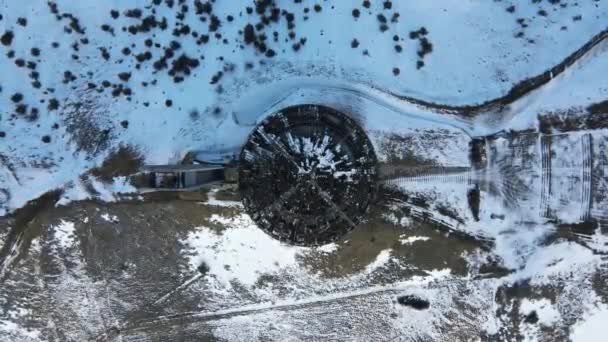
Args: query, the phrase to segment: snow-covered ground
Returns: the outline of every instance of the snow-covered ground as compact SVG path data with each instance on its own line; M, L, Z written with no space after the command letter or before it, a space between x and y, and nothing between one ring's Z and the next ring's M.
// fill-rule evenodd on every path
M208 150L234 147L251 130L251 117L268 111L285 93L375 112L377 117L367 116L367 128L383 135L406 134L417 129L417 121L388 114L396 108L428 120L425 125L449 126L442 149L435 149L414 138L417 149L437 152L424 157L453 167L469 158L459 146L466 140L450 130L463 130L470 134L490 134L499 129L536 129L538 114L570 111L574 116L585 112L585 107L608 99L608 44L604 41L545 86L514 102L498 116L493 111L465 119L432 111L397 99L395 94L448 106L477 105L508 94L515 84L551 69L608 27L608 4L605 0L573 1L316 1L252 1L104 0L70 1L0 0L0 216L11 212L53 189L64 189L59 205L90 198L112 201L117 193L132 191L122 176L105 181L88 172L120 147L130 146L149 164L176 162L192 149ZM391 249L385 249L359 271L335 283L320 281L299 262L312 251L280 245L258 230L245 214L212 217L209 223L226 229L219 233L210 226L197 227L180 237L186 274L194 274L203 261L210 267L205 279L219 302L245 286L255 298L238 310L252 310L253 314L222 318L214 322L214 336L228 340L281 339L286 336L311 337L310 331L299 330L298 322L315 313L330 319L306 302L328 303L337 298L355 298L351 305L372 306L369 301L357 302L361 283L371 292L415 287L415 294L442 303L428 311L405 310L381 296L369 297L377 309L372 315L384 323L383 311L395 313L389 331L442 340L441 324L449 321L456 289L435 280L442 277L466 283L466 278L451 276L447 270L427 270L428 276L386 285L368 280L394 258ZM502 288L523 282L566 288L555 298L530 299L519 304L522 317L535 312L539 323L520 333L533 341L557 326L572 327L571 338L577 341L592 340L606 314L606 304L586 280L605 265L602 258L576 242L562 240L544 247L546 234L555 230L551 225L531 230L507 220L499 229L482 222L470 228L498 238L491 254L514 271L505 277L464 284L472 294L471 307L483 314L462 324L473 326L479 317L485 317L484 334L499 334L512 317L493 312L499 309L485 302ZM49 228L56 255L67 258L68 270L79 269L73 222L65 220ZM25 340L36 340L41 336L16 325L20 316L33 315L24 308L1 315L0 331ZM67 278L63 291L89 287L83 298L103 297L93 278ZM300 280L290 288L254 289L267 273ZM414 248L434 240L420 234L396 238L397 244ZM490 256L480 252L465 255L472 272ZM238 203L217 200L213 192L206 205L240 211ZM387 212L386 218L406 230L410 220ZM34 256L46 241L34 240L29 247ZM302 312L280 310L281 305L301 306ZM84 321L91 313L83 309L73 316ZM355 318L335 316L336 324L343 325ZM451 194L453 202L465 200L457 190ZM0 250L9 234L0 230ZM235 309L211 306L209 314L218 311ZM327 339L350 336L343 330ZM330 245L319 252L340 253ZM358 91L355 98L343 89ZM266 332L270 320L274 328Z

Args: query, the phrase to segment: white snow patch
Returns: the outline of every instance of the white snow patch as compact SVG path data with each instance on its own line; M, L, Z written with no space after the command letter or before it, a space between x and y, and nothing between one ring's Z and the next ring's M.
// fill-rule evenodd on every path
M115 215L111 215L107 213L103 213L103 214L99 216L104 220L108 222L115 223L119 222L119 220L117 216Z
M534 310L537 314L539 319L538 323L545 326L551 326L557 322L561 316L559 312L551 302L547 298L535 300L525 299L521 302L520 311L521 315L530 315Z
M207 194L208 200L204 203L205 205L222 207L241 208L242 208L242 203L239 201L217 200L216 196L219 191L223 189L223 187L218 187L211 189Z
M330 254L338 250L338 245L335 243L330 243L325 245L317 247L316 248L317 251L327 254Z
M114 177L109 187L112 192L118 194L125 194L136 193L137 189L131 184L128 178L129 177L122 176L118 176L120 177Z
M115 177L112 183L108 184L102 182L96 179L90 178L91 184L94 189L98 194L96 198L106 202L113 202L117 200L116 194L121 194L134 193L138 191L129 183L128 178L120 176L122 177Z
M56 206L64 206L74 201L80 201L92 198L91 197L91 194L87 191L84 185L81 181L76 181L78 182L72 183L65 187L64 191L60 199L56 204Z
M107 202L113 202L117 200L116 195L121 194L129 194L136 193L137 189L131 185L127 177L121 176L113 178L112 183L109 184L103 183L96 179L92 178L88 178L92 186L100 194L98 195L91 194L86 188L82 181L71 182L64 187L64 191L56 206L65 206L72 202L90 199L98 199Z
M531 227L523 226L516 227L511 230L493 232L496 233L501 233L496 235L495 242L495 253L504 261L504 265L508 268L515 269L520 269L524 267L528 267L528 261L536 262L534 254L543 252L539 245L543 238L555 228L549 226L535 225ZM527 275L531 276L534 272L543 270L538 268Z
M54 237L57 241L58 245L61 249L66 250L70 248L74 245L76 237L75 234L75 228L74 223L69 221L61 220L61 223L59 225L52 227L54 233Z
M425 236L411 236L407 237L401 236L399 242L403 245L410 245L418 241L426 241L430 240L430 238Z
M510 276L511 280L531 279L532 283L537 284L542 284L547 282L552 277L562 275L569 275L575 270L578 272L591 271L595 269L601 260L600 256L596 255L590 250L578 244L571 242L563 242L537 248L526 259L525 266L519 271Z
M252 286L261 275L267 273L276 273L285 268L297 265L296 256L301 248L284 245L266 234L261 230L257 228L248 215L242 214L232 217L223 217L215 214L211 216L210 222L224 225L227 229L220 234L206 227L200 227L190 233L183 243L189 246L195 254L189 258L190 266L195 270L203 261L210 267L210 274L227 287L233 279L245 285Z
M369 274L382 267L386 264L391 260L392 249L387 249L382 251L377 255L375 260L371 263L367 265L365 269L364 274Z
M412 219L408 217L399 217L392 212L387 212L389 213L382 213L382 218L388 222L389 223L390 223L404 227L408 227L412 225Z
M608 322L608 305L604 304L601 304L597 306L589 309L588 316L582 321L574 325L570 338L574 342L604 341L606 337L606 325Z
M27 329L22 327L15 323L8 320L0 320L0 336L4 336L14 341L40 341L40 332L36 330Z

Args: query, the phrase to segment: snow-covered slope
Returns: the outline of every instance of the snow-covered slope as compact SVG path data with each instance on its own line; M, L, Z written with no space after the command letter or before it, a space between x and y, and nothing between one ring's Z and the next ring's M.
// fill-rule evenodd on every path
M0 180L2 213L13 209L49 190L77 180L84 171L100 163L109 150L121 144L133 145L140 149L149 163L163 163L177 159L190 148L204 148L232 130L231 105L243 91L294 76L321 77L366 83L401 94L446 104L475 104L503 95L517 82L540 73L559 62L597 33L606 29L607 5L601 1L534 1L530 2L456 1L411 2L323 1L317 3L281 1L275 6L269 1L85 1L63 1L51 2L5 0L0 4L2 45L0 106L2 113L0 124Z

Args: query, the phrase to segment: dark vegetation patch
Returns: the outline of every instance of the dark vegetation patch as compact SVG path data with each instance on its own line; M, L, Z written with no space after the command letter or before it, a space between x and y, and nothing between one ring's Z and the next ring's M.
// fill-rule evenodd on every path
M523 322L529 324L534 324L538 323L539 319L537 312L534 309L533 311L526 315L524 317Z
M112 123L107 121L107 117L106 109L98 104L91 93L83 92L80 97L82 99L80 102L66 103L61 107L61 115L67 131L70 137L70 140L76 144L78 150L87 152L89 156L94 156L108 148L113 137Z
M59 102L56 98L52 98L48 101L48 105L47 108L49 111L53 111L58 109L59 107Z
M0 37L0 41L4 46L8 46L11 45L14 37L14 35L12 31L5 31L5 33Z
M122 72L118 74L118 78L122 81L126 82L129 81L130 77L131 77L131 73L129 72Z
M62 21L67 21L67 23L64 27L64 32L68 34L77 33L81 35L85 35L85 28L81 26L80 20L73 15L74 14L68 13L60 13L57 3L52 1L48 1L47 4L51 13L56 14L56 20L61 22Z
M441 215L448 217L464 225L465 223L464 219L460 216L459 212L454 208L446 206L442 204L438 204L432 209Z
M417 53L419 59L417 62L417 69L421 68L425 65L424 60L425 56L429 54L433 51L433 45L429 40L427 36L428 35L428 31L425 27L421 27L421 28L415 31L411 31L409 34L410 39L419 41L419 47Z
M27 108L28 108L27 105L23 104L18 104L15 108L15 112L22 115L26 114Z
M190 75L192 69L196 68L201 64L197 58L190 58L187 54L183 54L173 61L171 65L171 69L169 71L169 75L173 76L186 75Z
M244 44L239 48L243 49L249 47L253 48L261 55L267 58L273 58L279 53L284 51L276 43L282 44L279 34L276 28L285 25L288 31L287 35L284 39L284 43L291 44L292 51L297 52L305 45L306 37L298 37L296 30L296 14L278 6L279 2L267 0L255 1L255 14L253 8L248 8L247 13L257 15L259 21L247 23L240 31L242 35ZM313 8L316 13L321 12L323 8L317 3ZM309 9L305 7L303 19L306 20L308 17ZM269 39L272 35L273 44Z
M589 246L590 238L597 233L604 233L600 224L595 218L589 218L585 220L577 223L564 223L555 219L548 221L557 227L554 232L544 237L541 243L544 246L548 246L561 241L567 241L582 245L593 249L593 247Z
M99 49L101 53L102 58L107 61L108 60L110 59L110 55L109 51L105 48L104 47L100 47Z
M222 71L218 71L215 75L213 75L211 80L210 83L211 84L215 84L219 82L223 76L223 72Z
M202 2L204 1L199 0L195 0L194 2L196 13L197 15L206 14L211 14L213 9L212 4L208 1Z
M425 310L429 308L431 303L427 300L415 295L403 295L398 297L397 298L397 303L403 306L411 307L412 308L418 310Z
M152 59L152 55L151 52L147 51L136 55L135 57L137 61L137 62L142 63L148 61Z
M487 157L485 147L486 147L485 138L473 138L470 143L470 150L469 159L472 166L476 169L480 169L485 167L487 162Z
M488 277L501 278L510 274L515 271L514 270L506 268L501 260L494 257L490 257L488 256L480 266L478 271L480 275L484 277Z
M421 60L428 54L432 52L433 48L433 46L428 40L426 37L422 37L424 38L420 38L420 47L417 53Z
M608 128L608 111L605 103L598 103L588 108L589 114L585 113L580 109L574 108L569 109L558 112L544 113L538 116L539 128L539 132L547 134L584 130L588 130Z
M16 93L11 96L11 101L15 102L13 103L18 103L22 101L23 99L23 95L20 93Z
M32 240L40 234L40 230L31 230L29 224L36 218L39 213L53 208L62 196L62 190L56 189L48 192L35 199L30 201L24 206L16 210L8 217L14 221L13 227L9 232L4 244L0 249L0 268L5 269L6 263L9 256L18 260L28 251ZM2 155L0 155L0 161L2 161ZM6 195L10 199L10 193ZM11 265L17 264L15 261ZM0 278L1 283L4 279Z
M480 205L481 200L479 199L481 198L480 189L477 187L470 189L467 194L467 197L469 208L473 217L475 221L479 221Z
M190 119L194 121L198 120L200 118L200 114L198 110L196 109L194 109L190 111L189 114Z
M120 146L119 148L109 154L107 158L103 161L102 165L91 170L90 174L106 182L111 182L115 177L124 176L128 176L138 172L144 163L144 159L141 153L135 148L131 146Z
M126 17L133 18L141 18L142 14L142 12L140 9L136 8L134 9L129 9L124 12L124 14ZM112 15L113 17L115 16L113 15Z
M203 261L197 268L197 269L202 276L203 276L207 275L210 270L210 268L208 264Z
M593 104L588 107L587 106L587 110L590 114L599 115L604 114L608 114L608 99L604 101Z

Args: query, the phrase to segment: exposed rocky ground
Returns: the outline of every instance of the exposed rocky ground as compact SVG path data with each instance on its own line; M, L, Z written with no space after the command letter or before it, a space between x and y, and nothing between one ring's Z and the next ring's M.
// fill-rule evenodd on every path
M582 319L591 307L607 301L605 261L576 243L559 238L546 244L545 251L533 256L525 279L515 275L520 272L501 267L492 250L476 241L447 234L431 226L415 222L380 204L371 211L369 222L336 243L316 248L288 247L266 236L243 213L233 189L213 189L204 202L169 199L116 203L82 202L63 207L41 209L27 225L28 252L19 256L3 275L0 293L1 333L11 341L117 340L142 341L186 339L230 341L322 338L326 340L472 340L564 340L581 333ZM0 233L5 234L18 219L9 217L0 222Z

